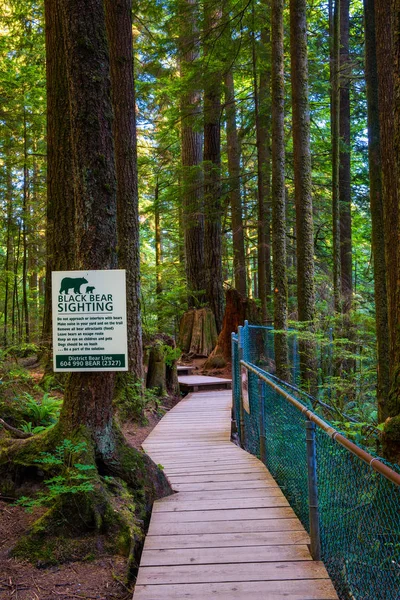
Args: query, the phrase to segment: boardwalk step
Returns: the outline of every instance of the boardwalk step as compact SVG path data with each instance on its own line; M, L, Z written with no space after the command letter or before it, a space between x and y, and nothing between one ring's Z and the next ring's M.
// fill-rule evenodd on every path
M309 537L271 475L260 461L230 442L231 395L229 391L203 391L190 394L167 414L148 437L142 446L155 462L162 464L176 494L155 502L139 570L133 600L249 600L337 600L337 596L323 564L312 560L308 547ZM201 376L184 376L179 378L198 380Z

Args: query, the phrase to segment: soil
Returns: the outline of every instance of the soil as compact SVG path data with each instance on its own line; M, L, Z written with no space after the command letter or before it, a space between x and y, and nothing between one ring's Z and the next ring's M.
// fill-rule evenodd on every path
M20 536L29 529L30 525L42 515L44 509L37 509L30 515L24 509L9 502L0 500L0 600L68 600L72 599L97 600L131 600L133 592L133 584L127 587L125 580L127 566L125 557L109 556L92 560L64 564L48 568L39 568L29 563L18 559L10 558L10 551ZM179 398L165 398L157 409L146 413L146 424L127 423L123 425L122 430L129 444L139 449L143 442L165 413L178 403ZM41 377L39 365L34 361L20 360L24 367L29 369L33 382L38 383ZM225 377L230 375L229 368L212 372L216 376ZM196 359L191 361L197 368L200 374L205 359Z

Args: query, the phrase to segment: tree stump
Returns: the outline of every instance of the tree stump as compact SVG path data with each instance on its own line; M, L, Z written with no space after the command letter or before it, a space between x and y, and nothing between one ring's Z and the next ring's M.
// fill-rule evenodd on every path
M162 397L169 394L174 395L179 395L179 388L177 370L177 364L176 345L174 340L166 334L157 334L147 344L149 348L148 357L148 364L146 382L146 388L157 390L157 394Z
M235 289L231 289L226 292L226 305L222 329L215 348L204 365L204 369L211 369L222 368L232 361L231 346L231 333L237 331L238 326L243 325L245 320L249 320L253 324L261 324L260 313L259 309L254 301L244 297Z
M218 338L214 314L209 308L202 308L200 309L191 309L184 314L181 321L178 341L178 345L182 353L194 357L209 357L214 348Z

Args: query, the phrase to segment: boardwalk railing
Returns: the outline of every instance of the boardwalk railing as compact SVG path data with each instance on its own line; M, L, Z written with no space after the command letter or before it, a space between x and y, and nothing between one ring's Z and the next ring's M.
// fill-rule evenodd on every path
M277 382L265 369L260 368L256 350L263 354L262 365L274 360L262 343L267 329L246 324L232 338L232 383L235 418L242 447L261 458L282 489L290 504L312 538L312 554L317 558L319 552L342 600L400 600L400 469L372 455L348 439L313 410L311 399ZM291 346L291 354L293 373L299 369L294 339ZM250 337L258 338L258 343L250 343Z

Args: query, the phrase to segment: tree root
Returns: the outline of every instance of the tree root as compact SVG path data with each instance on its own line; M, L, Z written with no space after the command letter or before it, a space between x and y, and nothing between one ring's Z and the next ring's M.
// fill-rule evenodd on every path
M15 497L30 495L40 487L45 488L44 481L58 474L54 466L36 462L42 452L53 453L64 439L70 439L73 443L86 442L86 449L78 462L84 465L95 465L91 490L86 492L60 494L47 511L16 544L13 554L41 566L102 555L119 553L127 556L130 575L135 574L153 502L157 499L173 492L164 474L147 455L129 446L118 428L114 425L113 432L114 445L111 452L97 453L87 431L83 428L73 432L64 432L58 425L51 429L28 439L4 440L0 447L0 496Z
M0 424L16 438L19 439L26 439L30 437L34 434L28 432L24 432L10 425L2 419L0 417Z

